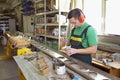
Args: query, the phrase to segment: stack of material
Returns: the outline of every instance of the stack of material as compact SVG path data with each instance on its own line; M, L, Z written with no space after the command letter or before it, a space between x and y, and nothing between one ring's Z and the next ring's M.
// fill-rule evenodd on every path
M98 47L99 51L100 50L111 52L116 52L120 53L120 46L116 44L109 43L103 42L99 42Z
M116 53L112 54L112 59L115 61L120 62L120 53Z
M30 41L26 38L21 36L12 36L8 35L9 42L10 42L13 48L20 48L25 47L30 45Z
M50 70L50 69L45 60L42 56L38 61L37 64L38 62L38 67L40 71L40 74L44 75L48 73Z

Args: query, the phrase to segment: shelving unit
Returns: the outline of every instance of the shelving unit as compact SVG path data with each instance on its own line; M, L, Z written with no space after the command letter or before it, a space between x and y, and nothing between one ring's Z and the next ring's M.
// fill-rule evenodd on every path
M7 30L9 30L9 21L10 17L2 16L4 17L0 17L0 27L3 31L3 33Z
M11 16L1 16L0 19L0 29L4 30L3 31L4 34L7 30L8 31L15 32L16 31L15 24L15 19L10 17Z
M35 35L36 35L38 40L48 46L54 49L59 50L60 48L60 38L62 35L66 35L68 26L68 21L66 19L67 14L69 10L70 9L68 8L69 9L68 10L64 10L62 7L64 6L61 5L63 1L66 2L66 1L62 0L38 0L40 1L35 1ZM68 3L66 4L69 4L68 7L69 7L70 7L70 2L70 0L67 1Z

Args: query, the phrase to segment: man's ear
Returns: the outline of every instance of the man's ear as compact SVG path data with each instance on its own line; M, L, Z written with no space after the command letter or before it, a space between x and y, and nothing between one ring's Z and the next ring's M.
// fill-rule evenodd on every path
M84 15L82 13L78 18L81 23L83 23L85 19Z

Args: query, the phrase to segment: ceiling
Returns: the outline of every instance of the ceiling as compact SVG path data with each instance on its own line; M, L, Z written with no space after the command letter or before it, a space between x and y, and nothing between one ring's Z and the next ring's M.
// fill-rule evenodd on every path
M9 10L11 7L11 5L14 0L0 0L0 12L4 11L5 10Z
M10 0L0 0L0 3L5 3Z
M0 0L0 4L8 4L13 2L14 1L16 0Z

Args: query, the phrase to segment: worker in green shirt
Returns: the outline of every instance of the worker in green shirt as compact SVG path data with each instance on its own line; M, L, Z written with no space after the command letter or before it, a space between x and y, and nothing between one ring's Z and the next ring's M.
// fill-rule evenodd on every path
M91 54L92 54L96 53L97 49L98 40L97 35L97 34L94 28L86 22L85 21L85 16L83 12L78 8L76 8L72 10L68 13L68 18L71 25L72 23L73 27L71 33L68 37L68 39L65 39L65 37L61 37L61 42L67 43L67 45L71 45L71 48L68 49L64 52L71 57L75 58L81 61L86 63L91 64L92 60Z

